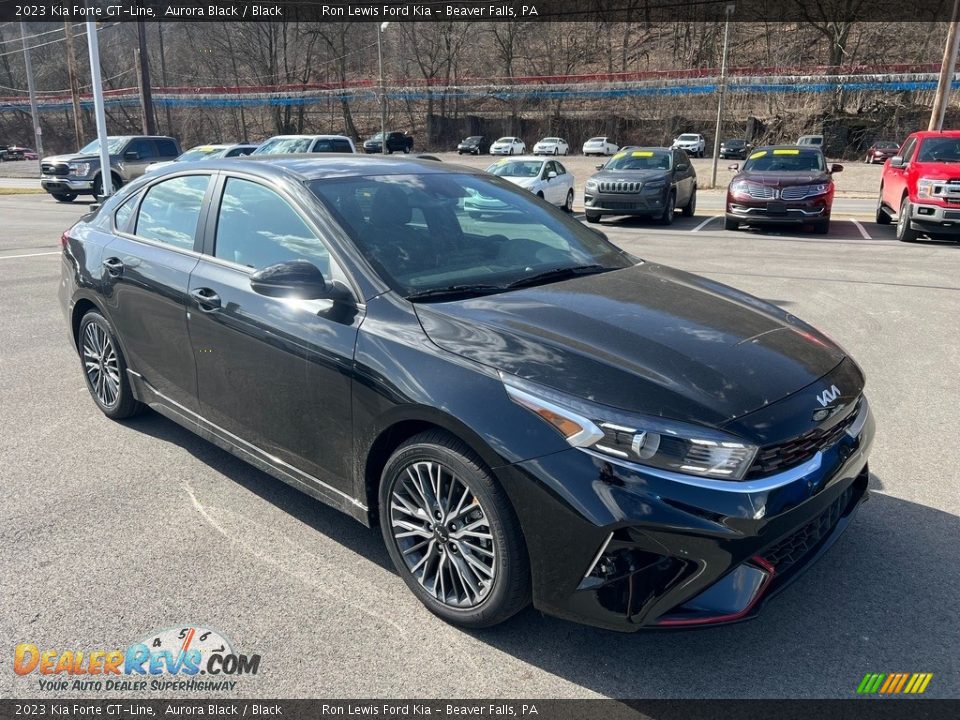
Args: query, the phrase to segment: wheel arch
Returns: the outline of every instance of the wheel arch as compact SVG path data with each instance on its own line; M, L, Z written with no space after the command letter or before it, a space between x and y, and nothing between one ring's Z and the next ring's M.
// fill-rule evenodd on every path
M363 490L363 502L367 507L371 526L376 525L378 518L379 492L383 469L396 448L414 436L430 430L439 430L462 442L479 457L496 481L502 485L502 480L498 475L495 468L504 464L504 459L497 453L474 431L458 419L434 408L419 406L405 409L401 413L386 419L372 435L372 440L361 454Z
M75 301L71 313L71 332L75 348L79 349L79 330L82 319L90 310L95 310L101 314L106 316L102 308L96 303L88 297L81 297Z

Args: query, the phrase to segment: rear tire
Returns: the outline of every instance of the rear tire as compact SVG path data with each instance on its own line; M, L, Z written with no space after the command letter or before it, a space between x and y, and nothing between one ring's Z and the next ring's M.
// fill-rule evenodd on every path
M913 242L919 237L919 233L910 227L910 203L908 198L904 198L901 203L896 230L896 237L899 241L906 242Z
M77 193L56 193L51 195L59 202L66 203L70 203L74 201L77 197Z
M483 628L499 624L523 609L530 602L530 572L525 543L514 511L505 493L482 461L466 444L442 431L434 430L420 434L403 443L392 455L382 473L379 498L381 532L394 566L411 591L431 612L447 622L464 627ZM465 528L471 528L471 535L464 535Z
M740 228L740 223L738 220L727 218L725 218L724 223L724 229L728 231L738 231Z
M696 195L697 191L695 186L692 192L689 200L686 206L682 210L682 215L685 217L694 217L696 210Z
M127 374L127 367L113 328L107 319L97 311L91 310L83 317L79 326L77 343L85 381L92 398L104 415L115 420L129 418L141 412L144 406L134 398Z

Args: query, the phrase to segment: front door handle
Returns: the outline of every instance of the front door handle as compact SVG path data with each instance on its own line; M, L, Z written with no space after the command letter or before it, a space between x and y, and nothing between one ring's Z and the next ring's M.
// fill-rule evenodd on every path
M102 265L111 277L119 277L122 273L124 268L124 264L118 257L111 257L102 261Z
M221 300L219 295L210 288L197 288L189 292L196 301L201 311L206 312L212 312L221 309Z

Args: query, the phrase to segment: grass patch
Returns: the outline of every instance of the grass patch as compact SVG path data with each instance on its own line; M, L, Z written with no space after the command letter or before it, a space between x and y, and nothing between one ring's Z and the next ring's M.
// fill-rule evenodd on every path
M41 188L18 188L0 187L0 196L5 195L17 195L40 194L44 194L46 191Z

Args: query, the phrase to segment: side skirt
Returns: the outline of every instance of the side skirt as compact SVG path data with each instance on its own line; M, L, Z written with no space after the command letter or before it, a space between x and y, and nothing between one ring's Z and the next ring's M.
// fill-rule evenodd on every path
M137 372L129 369L127 371L136 398L160 414L275 478L352 517L368 527L372 526L368 508L357 500L313 476L270 456L262 450L216 425L167 397L158 391Z

